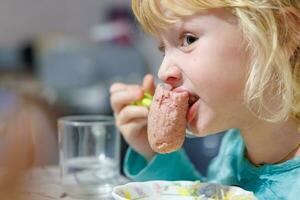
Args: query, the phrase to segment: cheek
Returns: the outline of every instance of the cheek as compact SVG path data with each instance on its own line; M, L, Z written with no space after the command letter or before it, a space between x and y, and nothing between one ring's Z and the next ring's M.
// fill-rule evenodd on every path
M238 44L234 44L228 45L228 43L224 44L219 42L215 40L203 42L198 45L202 47L194 51L191 56L193 59L186 63L186 68L185 72L188 77L193 83L199 93L199 95L207 101L211 101L217 98L222 98L239 95L242 91L244 87L245 83L245 78L247 69L246 64L246 57L242 53Z

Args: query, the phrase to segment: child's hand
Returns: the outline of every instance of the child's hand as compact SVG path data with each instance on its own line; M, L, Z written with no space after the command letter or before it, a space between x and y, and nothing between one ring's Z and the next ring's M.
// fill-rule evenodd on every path
M155 89L154 81L152 75L145 75L143 82L143 86L122 84L123 83L114 83L110 88L110 98L112 109L113 109L116 121L116 125L129 145L136 151L142 155L148 160L150 160L154 154L154 152L150 147L147 137L147 127L148 109L150 101Z

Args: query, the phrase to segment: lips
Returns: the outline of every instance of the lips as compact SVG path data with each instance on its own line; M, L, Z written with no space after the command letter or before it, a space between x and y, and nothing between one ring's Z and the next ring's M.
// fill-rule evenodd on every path
M192 121L196 116L198 109L198 108L200 101L199 102L200 97L197 95L192 93L187 90L178 87L178 88L173 89L172 91L175 92L187 92L189 94L189 98L188 105L189 103L189 108L187 112L187 121L188 123L192 122Z
M200 99L196 100L194 103L190 104L189 103L189 108L187 114L187 122L190 123L191 123L196 116L198 110L199 102L200 104Z

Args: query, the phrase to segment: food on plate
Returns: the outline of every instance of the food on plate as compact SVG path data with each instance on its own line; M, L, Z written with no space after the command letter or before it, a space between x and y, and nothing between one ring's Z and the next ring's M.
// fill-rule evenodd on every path
M121 200L184 200L236 200L256 200L256 198L252 192L243 189L239 187L233 186L222 185L213 183L203 183L199 181L150 181L146 182L133 182L122 185L117 186L113 188L112 194L115 200Z

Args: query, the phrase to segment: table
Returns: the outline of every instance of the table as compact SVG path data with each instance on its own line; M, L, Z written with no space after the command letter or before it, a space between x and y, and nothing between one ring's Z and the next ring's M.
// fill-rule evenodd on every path
M42 167L34 168L27 173L25 177L26 186L22 191L22 196L24 199L37 200L75 200L67 195L67 194L63 192L59 179L59 167L57 166L48 166L46 167ZM129 182L129 180L123 176L120 176L119 181L120 184L123 184Z

